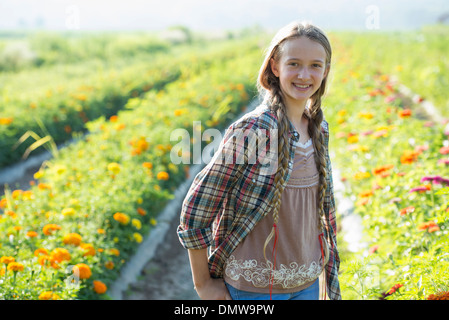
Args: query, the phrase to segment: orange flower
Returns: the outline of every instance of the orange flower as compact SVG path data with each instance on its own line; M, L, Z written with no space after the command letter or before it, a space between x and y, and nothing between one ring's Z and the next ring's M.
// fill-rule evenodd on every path
M0 200L0 209L5 209L7 205L7 200L8 199L4 198Z
M105 263L105 267L110 270L111 270L113 269L115 265L114 262L110 261L108 261Z
M444 291L434 294L430 294L427 298L427 300L449 300L449 291Z
M426 230L430 233L440 230L439 226L433 221L428 221L430 222L420 224L417 228L421 231Z
M414 151L407 150L409 151L404 151L400 158L400 162L403 164L411 164L417 160L418 156L421 153Z
M396 284L389 290L388 294L390 295L396 292L399 288L403 287L403 285L401 284Z
M439 152L444 155L447 154L449 154L449 146L445 146L445 147L440 148Z
M357 135L351 135L347 138L347 142L351 144L356 143L360 140L359 139Z
M99 294L103 294L107 291L107 287L103 282L98 280L95 280L93 281L94 291Z
M405 208L404 208L400 210L400 215L403 216L410 213L414 212L415 208L416 207L410 206Z
M378 175L382 176L388 172L386 171L392 170L390 169L394 168L394 165L390 165L392 164L388 165L385 165L377 167L372 170L372 172L374 175Z
M13 118L0 118L0 125L8 125L12 123L13 122Z
M96 251L93 245L92 244L82 243L80 247L84 250L83 256L94 256L96 253Z
M42 190L48 189L49 191L51 188L52 187L48 184L43 183L39 183L38 186L39 189Z
M118 212L113 215L114 220L115 220L119 222L123 225L125 225L129 223L130 219L130 217L126 214L119 212Z
M167 172L163 171L159 172L157 175L157 179L160 180L168 180L169 178L169 174Z
M12 262L8 264L7 269L7 270L15 272L22 271L24 270L24 265L22 263L16 262Z
M400 110L398 113L399 117L402 118L407 118L411 116L412 112L410 109L403 109L405 110Z
M146 210L143 210L145 209L139 207L138 209L137 207L137 211L139 215L144 216L147 214Z
M51 252L51 256L56 262L69 261L71 260L71 256L67 249L61 248L56 248Z
M52 235L53 231L59 230L62 228L58 225L54 224L48 224L43 227L43 231L44 235Z
M358 195L362 198L370 197L374 195L372 194L374 194L372 190L369 190L367 191L362 192Z
M15 260L15 258L11 256L2 256L0 259L0 263L2 263L8 265L10 263L14 262Z
M39 296L39 300L59 300L60 298L59 296L51 291L44 291L46 292L42 292Z
M144 168L151 169L153 168L153 164L150 162L144 162L142 165Z
M79 279L86 279L90 278L92 274L89 266L83 263L79 263L74 266L73 269L72 269L75 274L75 275L79 276Z
M34 253L34 254L36 257L40 255L40 254L47 255L48 255L48 251L44 248L39 248L35 250Z
M33 231L28 231L26 234L27 237L32 238L36 237L38 236L37 232Z
M77 246L78 246L81 244L82 238L79 234L75 233L70 233L66 235L65 235L63 239L63 243L66 244L71 244Z

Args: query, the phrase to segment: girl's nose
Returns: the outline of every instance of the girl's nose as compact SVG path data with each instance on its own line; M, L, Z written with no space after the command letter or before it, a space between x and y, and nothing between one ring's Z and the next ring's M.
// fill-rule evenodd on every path
M309 77L309 73L307 69L308 68L303 68L299 70L298 75L298 79L308 79Z

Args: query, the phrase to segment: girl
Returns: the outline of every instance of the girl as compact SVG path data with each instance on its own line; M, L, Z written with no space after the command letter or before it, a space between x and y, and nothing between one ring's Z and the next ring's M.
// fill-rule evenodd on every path
M319 276L323 271L326 284L322 291L332 299L341 299L338 277L339 259L336 243L336 224L331 165L328 149L329 130L321 108L321 100L325 91L331 63L331 46L325 34L317 27L311 24L294 22L281 29L273 39L259 72L258 87L265 100L262 104L232 124L226 131L223 140L213 158L195 178L183 203L178 235L183 246L188 249L195 289L201 299L319 299ZM260 137L260 131L266 133L264 144L257 144L257 161L250 163L249 159L254 159L254 137ZM275 170L267 170L265 164L274 148L276 152ZM240 158L244 159L243 163L235 160Z

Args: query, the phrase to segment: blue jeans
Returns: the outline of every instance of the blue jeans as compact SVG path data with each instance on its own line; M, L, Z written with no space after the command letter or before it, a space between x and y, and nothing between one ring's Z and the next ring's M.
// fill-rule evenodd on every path
M317 279L312 285L303 290L297 292L289 293L272 293L272 300L319 300L319 279ZM233 287L225 282L228 290L233 300L270 300L270 293L261 293L251 292L239 290Z

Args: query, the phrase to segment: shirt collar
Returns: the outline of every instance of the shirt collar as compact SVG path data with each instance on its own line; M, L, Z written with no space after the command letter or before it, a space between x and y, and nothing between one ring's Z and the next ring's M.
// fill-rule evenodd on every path
M294 126L290 120L289 121L289 127L288 131L289 137L293 139L296 142L298 142L300 137L299 134ZM262 110L267 110L271 111L271 110L266 104L262 104L258 107L262 108ZM275 118L277 118L275 114Z

